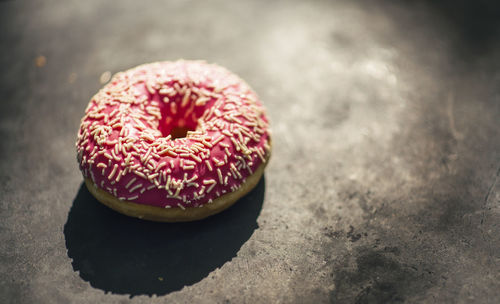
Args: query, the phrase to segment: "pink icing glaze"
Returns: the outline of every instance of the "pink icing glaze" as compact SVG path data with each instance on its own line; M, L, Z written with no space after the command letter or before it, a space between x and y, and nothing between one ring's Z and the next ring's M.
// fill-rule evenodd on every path
M167 208L187 208L203 206L222 195L236 190L267 158L270 152L268 122L263 108L255 92L242 80L222 67L197 61L178 61L146 64L115 75L110 82L93 97L82 120L76 145L78 162L84 176L91 179L95 185L120 199L137 203ZM189 129L185 137L172 139L170 135L171 131L179 127Z

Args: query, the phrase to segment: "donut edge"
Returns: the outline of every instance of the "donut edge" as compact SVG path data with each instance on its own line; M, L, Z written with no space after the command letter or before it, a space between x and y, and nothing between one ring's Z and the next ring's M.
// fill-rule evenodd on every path
M211 203L205 203L202 207L184 208L184 210L180 208L163 208L154 206L135 203L131 201L122 201L105 191L101 189L89 178L84 179L86 187L89 191L99 202L112 209L122 214L141 219L158 222L186 222L200 220L223 211L231 206L248 193L258 184L270 159L270 152L265 161L259 166L255 172L246 179L237 190L223 195L217 198Z

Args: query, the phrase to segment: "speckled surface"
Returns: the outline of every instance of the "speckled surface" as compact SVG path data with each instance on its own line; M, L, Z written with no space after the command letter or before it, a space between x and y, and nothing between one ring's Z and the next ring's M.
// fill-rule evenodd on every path
M0 299L5 303L388 303L394 302L469 303L498 303L500 299L500 72L498 8L485 2L417 1L410 4L388 1L369 1L225 1L159 1L146 4L136 1L0 1L0 220ZM162 225L125 218L99 205L82 185L82 177L77 167L74 144L80 119L88 101L108 75L149 61L201 58L224 66L243 77L259 94L267 107L273 130L273 157L259 186L233 208L206 221L190 224Z

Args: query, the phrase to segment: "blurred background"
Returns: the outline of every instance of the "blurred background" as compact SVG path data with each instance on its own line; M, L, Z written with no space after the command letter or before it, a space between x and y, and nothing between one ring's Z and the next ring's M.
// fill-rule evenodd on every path
M319 1L5 1L0 1L0 218L0 297L4 303L166 303L379 303L412 302L460 303L498 303L500 299L500 136L500 5L493 1L399 1L393 0ZM148 224L119 216L98 205L83 187L74 146L79 123L89 100L113 74L141 63L181 59L201 59L227 67L247 81L261 97L270 117L273 134L273 156L259 187L242 201L252 210L239 207L203 223L181 226Z

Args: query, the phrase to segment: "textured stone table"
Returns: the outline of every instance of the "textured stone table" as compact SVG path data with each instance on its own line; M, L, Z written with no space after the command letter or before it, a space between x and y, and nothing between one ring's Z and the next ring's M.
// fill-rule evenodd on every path
M2 303L366 303L413 302L458 303L500 303L500 74L499 9L482 1L478 3L419 1L405 6L394 1L197 1L79 1L0 1L0 295ZM88 101L110 74L145 62L180 59L203 59L221 64L244 78L263 98L272 122L274 150L270 165L257 188L227 212L198 223L170 225L144 222L119 215L98 204L82 185L82 178L76 164L74 143L79 122Z

